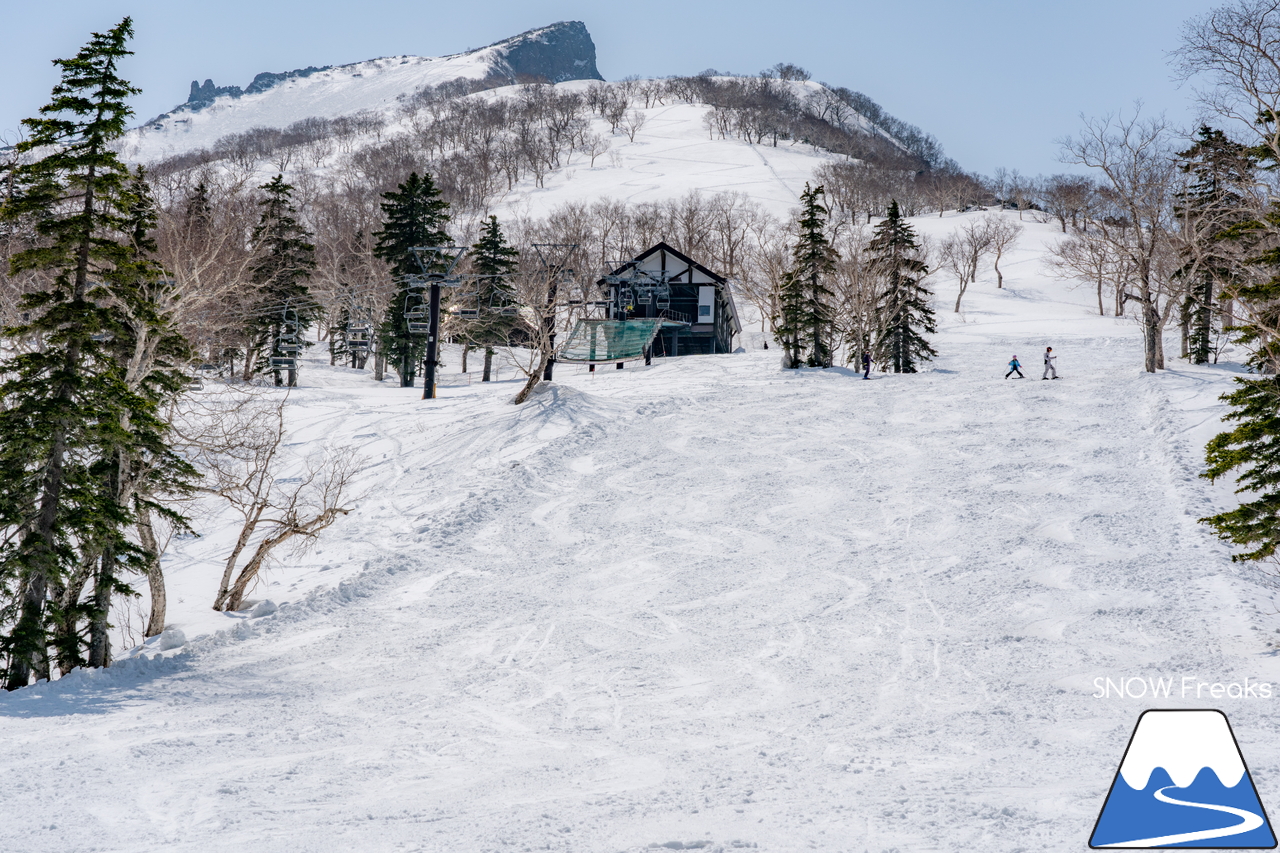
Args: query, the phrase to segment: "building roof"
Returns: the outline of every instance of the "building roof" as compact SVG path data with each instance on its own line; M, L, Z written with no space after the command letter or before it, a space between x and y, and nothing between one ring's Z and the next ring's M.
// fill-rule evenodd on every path
M669 255L675 257L678 261L710 278L717 285L726 285L727 281L724 277L710 270L664 242L660 242L629 261L607 275L612 276L620 275L638 266L645 260L657 252L664 251ZM595 282L599 285L607 284L604 277Z

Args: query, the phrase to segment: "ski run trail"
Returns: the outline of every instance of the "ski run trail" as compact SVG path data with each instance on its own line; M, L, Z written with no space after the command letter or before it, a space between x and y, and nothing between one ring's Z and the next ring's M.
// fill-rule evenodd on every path
M10 851L636 851L654 849L801 851L1083 851L1139 713L1149 707L1217 707L1228 714L1263 802L1280 811L1280 743L1270 736L1280 691L1275 584L1265 570L1236 564L1197 519L1232 503L1231 485L1200 480L1203 444L1216 430L1237 363L1193 368L1171 356L1167 372L1142 374L1140 333L1131 321L1097 317L1089 294L1043 276L1038 258L1055 229L1029 223L1003 292L981 278L956 316L946 280L938 280L939 358L919 375L862 375L849 369L783 371L754 324L739 354L662 360L592 373L569 365L525 407L510 406L517 380L446 386L434 403L364 373L308 362L289 401L291 452L352 445L365 457L357 506L304 555L284 553L252 596L281 606L224 615L209 610L234 521L211 503L196 521L204 537L176 541L167 556L172 620L189 642L164 652L153 639L106 671L81 672L0 697L1 850ZM1098 679L1174 678L1171 697L1096 697ZM1273 698L1180 695L1183 680L1273 685ZM1058 353L1061 381L1039 380L1044 346ZM915 220L926 233L954 227L963 217ZM1002 379L1011 354L1021 357L1027 379Z

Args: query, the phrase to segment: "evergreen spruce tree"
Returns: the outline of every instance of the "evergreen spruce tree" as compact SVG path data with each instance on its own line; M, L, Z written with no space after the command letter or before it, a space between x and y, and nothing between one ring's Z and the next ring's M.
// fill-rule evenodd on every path
M484 225L479 239L470 250L473 272L485 278L478 278L476 296L478 316L467 328L467 337L470 342L484 347L484 355L482 381L491 381L492 361L496 345L505 344L509 341L511 332L517 322L515 294L508 279L515 271L518 265L519 252L507 244L496 216L491 215Z
M187 342L160 307L173 304L172 283L155 258L156 246L152 233L158 223L157 209L142 167L138 168L121 196L121 228L126 254L117 266L104 274L121 318L107 343L122 369L128 404L122 414L116 439L101 460L103 487L117 504L132 509L138 545L115 529L111 538L100 543L89 624L88 665L105 666L110 663L107 616L113 594L132 595L134 590L120 577L127 571L145 575L150 583L153 610L164 601L163 580L159 572L159 551L151 527L153 514L166 518L176 531L187 528L186 519L160 501L164 497L191 492L198 473L168 446L168 426L161 416L161 408L184 392L188 380L182 368L192 356ZM148 637L163 627L163 620L150 627ZM59 662L64 671L70 671L66 661Z
M259 203L261 208L260 219L251 236L255 259L252 268L252 279L258 286L258 312L249 326L250 350L255 354L270 346L270 356L282 356L290 354L281 349L280 337L287 322L294 323L293 331L299 335L315 321L316 308L306 284L315 266L313 244L309 242L309 234L296 218L297 211L292 202L292 188L280 174L259 188L266 194ZM254 365L254 359L247 354L245 378L249 380L255 368L268 365ZM296 386L296 369L287 371L287 385ZM276 385L284 384L279 370L272 370Z
M1223 418L1235 427L1216 436L1206 446L1207 471L1201 476L1215 480L1239 469L1236 493L1251 497L1235 509L1202 519L1222 540L1251 549L1232 556L1233 561L1248 561L1273 558L1280 544L1280 444L1275 440L1280 434L1280 380L1275 375L1252 379L1236 379L1237 388L1221 397L1232 408Z
M381 208L385 218L384 226L376 233L375 255L389 264L398 286L379 329L380 347L399 373L402 387L413 387L417 366L423 357L426 347L425 336L409 334L405 311L422 301L421 293L410 288L408 277L421 273L411 249L417 247L451 245L452 239L445 231L449 221L448 203L444 201L429 174L419 176L415 171L394 191L384 193Z
M1241 276L1240 242L1247 232L1238 229L1251 218L1247 211L1245 192L1254 182L1257 165L1256 157L1244 146L1228 138L1221 131L1201 126L1194 146L1178 155L1185 161L1180 168L1192 177L1185 191L1178 194L1174 214L1186 222L1193 237L1182 251L1184 263L1174 275L1188 281L1188 292L1182 307L1183 355L1196 364L1208 364L1212 354L1215 299L1224 288L1230 291L1234 281Z
M774 290L774 313L772 319L774 335L783 351L782 363L785 369L797 369L804 363L802 339L806 329L806 305L803 278L793 269L785 272Z
M1221 232L1218 239L1239 244L1243 250L1257 252L1243 263L1255 268L1253 274L1230 286L1229 295L1246 303L1248 320L1234 330L1240 333L1236 341L1253 350L1248 363L1263 376L1236 379L1236 388L1220 398L1232 408L1223 418L1234 427L1218 435L1207 444L1205 477L1214 480L1235 473L1242 504L1236 509L1201 519L1223 540L1249 549L1232 556L1235 561L1274 559L1280 540L1280 423L1280 343L1273 331L1280 326L1280 253L1280 244L1273 237L1280 228L1280 205L1272 204L1259 219L1235 222ZM1202 131L1197 147L1205 168L1229 177L1226 187L1209 185L1210 197L1226 192L1245 169L1239 164L1242 156L1269 170L1278 166L1264 147L1241 152ZM1196 172L1199 179L1194 186L1204 189L1205 177Z
M152 417L147 405L128 388L126 363L119 358L117 337L127 335L128 318L120 280L136 261L127 241L130 175L112 150L112 142L124 133L131 111L124 100L138 91L116 72L133 31L129 17L106 33L95 33L74 58L54 61L62 75L40 117L23 121L29 136L17 146L20 154L32 156L13 167L9 178L14 191L0 210L5 220L31 223L37 245L9 257L12 272L42 271L47 287L23 297L24 323L3 330L11 351L0 370L0 522L0 625L9 626L0 641L5 688L15 689L49 673L51 644L64 670L85 660L79 622L97 616L98 599L83 603L80 592L108 549L128 550L124 529L133 521L131 509L112 485L121 453L132 453L152 440L142 424ZM114 577L117 558L110 558L106 570Z
M874 235L867 248L871 271L880 278L883 290L875 305L880 331L874 346L878 363L890 365L894 373L915 373L922 362L937 355L924 336L936 332L934 313L929 303L932 294L921 281L929 273L927 265L917 257L919 247L913 229L904 221L896 200L891 202L886 219L876 226Z
M213 208L207 184L204 180L200 180L187 196L184 211L184 226L201 234L207 230L213 217Z
M810 367L830 367L833 359L832 343L833 309L834 294L827 285L828 277L834 272L838 254L826 236L827 210L819 201L825 195L822 185L812 189L807 183L801 198L801 210L797 225L799 239L792 252L794 264L793 271L804 287L804 336L809 349L807 362Z
M834 294L827 285L828 278L834 270L838 255L826 235L827 211L820 200L825 194L822 185L814 188L807 184L801 196L801 210L796 221L797 241L792 250L793 264L777 287L776 294L775 332L783 346L788 367L795 368L805 363L813 367L830 367L833 359L832 336Z

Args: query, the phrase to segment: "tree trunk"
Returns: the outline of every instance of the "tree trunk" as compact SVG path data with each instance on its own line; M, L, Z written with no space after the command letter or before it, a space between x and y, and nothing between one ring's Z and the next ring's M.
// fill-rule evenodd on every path
M467 373L467 364L470 347L470 343L464 343L461 358L461 373Z
M280 527L272 534L265 537L259 544L250 560L240 572L229 592L225 610L232 611L239 610L243 605L244 598L251 584L255 581L272 550L279 545L299 535L314 535L326 528L340 515L346 514L347 510L335 507L328 507L315 517L307 522Z
M542 379L549 358L547 353L543 351L537 369L530 373L527 381L525 385L513 400L513 404L520 405L527 401L534 389Z
M223 611L235 611L240 609L250 584L256 579L266 558L275 546L293 537L299 531L287 527L273 536L269 536L261 542L250 560L238 575L235 582L228 591L228 596Z
M1160 355L1160 339L1159 316L1151 299L1149 292L1144 292L1142 300L1144 340L1144 369L1149 373L1155 373L1159 367Z
M493 347L485 346L484 356L482 382L491 382L491 373L494 351Z
M136 526L141 544L147 555L147 576L150 594L150 613L144 636L148 638L160 634L164 629L167 612L167 597L158 544L156 539L149 507L138 507Z
M257 350L251 341L247 341L245 351L245 362L242 374L242 380L248 382L252 380L253 376L253 367Z
M382 382L385 377L385 356L380 352L375 355L374 376L375 381Z
M82 555L79 565L65 583L53 582L48 593L49 600L57 604L57 611L50 613L51 629L51 640L59 672L64 675L85 662L81 654L80 618L81 612L79 604L85 585L96 569L97 561L95 555Z
M96 669L110 665L109 616L111 597L115 584L116 556L114 547L108 546L103 551L98 562L98 569L95 578L87 665Z
M1158 326L1156 330L1155 338L1156 348L1156 366L1157 370L1162 370L1166 368L1163 334L1163 328Z
M999 263L1003 253L997 251L993 264L994 270L997 275L997 285L998 289L1003 289L1003 278L1002 273L999 267Z
M1103 291L1104 283L1103 278L1100 274L1097 280L1097 293L1099 312L1100 316L1105 316L1105 312L1103 300Z
M1189 309L1189 305L1190 299L1184 301L1183 309L1181 313L1179 326L1180 328L1180 357L1185 359L1190 358L1190 343L1191 313Z
M21 548L26 558L18 619L10 635L12 643L6 689L11 690L27 686L33 671L43 671L48 678L47 641L44 623L45 603L51 571L57 560L52 547L65 476L64 467L67 438L67 424L59 420L55 426L41 487L40 508L33 530L25 536ZM79 342L72 340L64 364L66 376L79 377ZM56 397L65 402L71 400L72 390L69 383L63 382ZM84 289L77 286L77 298L83 298Z
M256 528L258 522L267 505L260 501L245 521L234 548L227 560L217 596L213 606L214 610L228 610L227 602L230 592L232 577L239 554L243 551Z

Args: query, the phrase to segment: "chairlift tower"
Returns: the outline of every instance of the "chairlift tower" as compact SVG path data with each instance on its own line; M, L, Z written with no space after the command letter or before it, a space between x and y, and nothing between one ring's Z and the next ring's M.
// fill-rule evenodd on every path
M424 362L424 388L423 399L434 399L436 395L436 369L438 365L438 347L441 286L458 287L462 282L451 276L458 262L466 251L466 247L446 246L410 248L420 269L420 274L408 277L409 290L420 291L425 288L428 294L425 308L420 304L413 309L417 316L411 317L407 305L405 316L410 334L427 334L427 349Z

